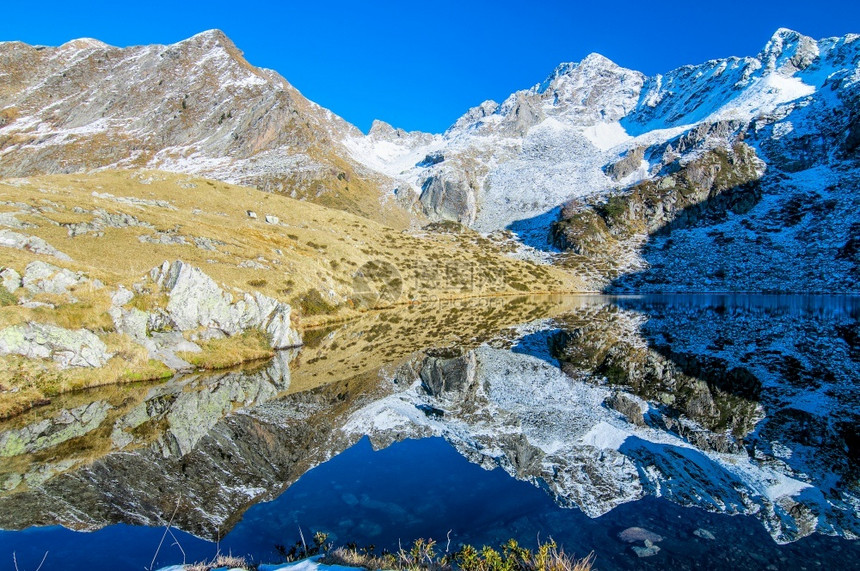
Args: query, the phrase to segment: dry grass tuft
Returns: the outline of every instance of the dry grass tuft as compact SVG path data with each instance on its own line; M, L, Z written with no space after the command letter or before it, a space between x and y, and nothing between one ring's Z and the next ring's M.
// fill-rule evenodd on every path
M255 329L251 329L240 334L222 339L197 342L203 352L180 352L176 355L198 368L207 369L221 369L257 360L270 358L275 355L264 332Z
M399 571L452 571L456 569L463 571L592 571L594 559L592 554L580 560L569 556L552 541L540 544L535 551L521 547L513 538L497 549L487 546L477 549L470 545L465 545L455 552L438 553L436 541L417 539L408 550L403 548L396 553L384 552L377 556L372 546L360 550L354 545L338 548L326 554L319 562L326 564L371 569L395 569Z
M206 562L200 562L184 566L184 571L211 571L217 569L244 569L248 570L253 568L245 558L231 555L226 555L218 554L212 561Z

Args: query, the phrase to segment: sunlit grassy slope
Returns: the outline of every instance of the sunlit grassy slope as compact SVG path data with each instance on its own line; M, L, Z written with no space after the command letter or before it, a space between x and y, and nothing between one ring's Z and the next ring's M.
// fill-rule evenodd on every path
M480 235L468 231L443 233L396 230L351 214L257 190L188 176L150 171L106 171L88 175L56 175L0 181L0 212L29 212L15 217L31 227L18 231L39 237L72 258L71 263L14 249L2 248L2 264L22 272L27 263L37 258L73 270L81 270L111 286L122 283L129 286L156 265L176 258L198 266L220 283L245 290L256 290L285 301L294 301L311 290L320 291L326 303L344 312L353 290L353 276L362 265L371 260L387 261L399 271L402 281L401 302L433 296L453 297L476 295L580 290L578 279L552 267L511 259ZM100 211L130 215L140 224L123 228L105 227L101 236L94 232L71 237L73 225L98 220ZM181 238L186 244L152 243ZM266 223L265 216L277 216L277 224Z
M110 296L120 284L130 288L163 261L182 260L198 267L225 287L260 292L293 305L299 328L353 318L368 309L415 302L430 304L442 299L581 290L578 280L560 269L509 258L493 241L464 228L442 225L433 230L397 230L346 212L249 188L182 175L151 171L106 171L85 175L55 175L0 181L0 224L13 227L4 231L40 238L69 258L0 246L0 267L10 267L23 274L28 263L39 260L85 274L104 283L107 287L77 286L69 297L43 294L34 296L21 288L0 305L0 328L26 322L48 323L71 329L85 328L98 334L115 356L100 370L59 370L54 363L13 356L0 357L0 417L14 414L55 395L93 385L162 377L171 372L125 335L115 332L109 315ZM246 335L203 345L204 353L184 356L194 364L207 368L224 367L270 354L256 337ZM130 304L147 311L166 304L164 294L137 295ZM379 275L370 274L370 297L363 288L369 284L355 278L365 268L385 270ZM53 305L28 307L16 304L16 297ZM373 294L384 289L388 295L376 299Z

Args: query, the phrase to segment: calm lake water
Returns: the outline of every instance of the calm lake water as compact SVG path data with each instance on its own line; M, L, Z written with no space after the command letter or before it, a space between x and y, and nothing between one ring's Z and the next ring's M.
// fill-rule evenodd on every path
M307 346L264 365L211 375L193 375L163 383L109 388L68 396L0 425L0 529L0 569L33 569L48 551L44 569L145 569L151 565L169 519L173 522L154 567L211 558L217 548L267 563L280 560L276 545L288 545L317 531L326 531L337 546L350 542L392 550L421 536L447 543L497 544L513 536L527 546L552 536L568 553L596 555L596 568L771 569L860 568L860 438L857 430L860 413L860 298L823 296L685 295L681 296L579 296L500 299L372 313L355 322L306 334ZM620 532L637 526L661 537L648 557L642 541L624 542Z

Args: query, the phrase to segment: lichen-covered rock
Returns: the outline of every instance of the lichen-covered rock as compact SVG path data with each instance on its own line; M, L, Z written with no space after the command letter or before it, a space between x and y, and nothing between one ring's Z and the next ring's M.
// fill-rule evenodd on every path
M28 251L38 254L51 255L61 260L68 261L72 259L69 256L53 247L44 240L35 236L31 236L8 230L0 230L0 246Z
M32 323L8 327L0 331L0 355L17 354L30 358L51 359L59 364L60 368L77 367L103 367L112 354L108 352L106 345L93 333L85 329L71 330L52 325Z
M84 277L69 270L40 261L34 261L26 266L23 277L23 286L30 294L40 294L44 293L60 295L69 294L69 289L87 281Z
M214 280L198 268L177 261L172 264L166 263L150 272L150 278L170 296L165 312L177 331L186 331L199 328L218 329L229 335L235 335L250 329L258 329L267 333L272 347L277 349L301 345L301 339L298 333L290 324L291 307L260 293L241 293L239 300L234 300L234 296L220 287Z
M4 268L0 273L0 283L8 292L13 293L22 286L22 279L20 274L12 268Z

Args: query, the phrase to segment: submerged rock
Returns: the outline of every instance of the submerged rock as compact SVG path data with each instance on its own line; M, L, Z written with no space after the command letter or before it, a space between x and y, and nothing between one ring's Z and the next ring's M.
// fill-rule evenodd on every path
M656 543L662 541L663 537L658 534L641 527L629 527L618 534L619 539L627 543L647 542Z
M656 555L660 551L660 547L646 540L646 544L644 547L640 546L633 546L632 549L636 555L640 558L645 558L650 557Z
M706 529L702 528L698 528L692 533L696 536L705 539L711 540L715 540L716 538L713 533Z

